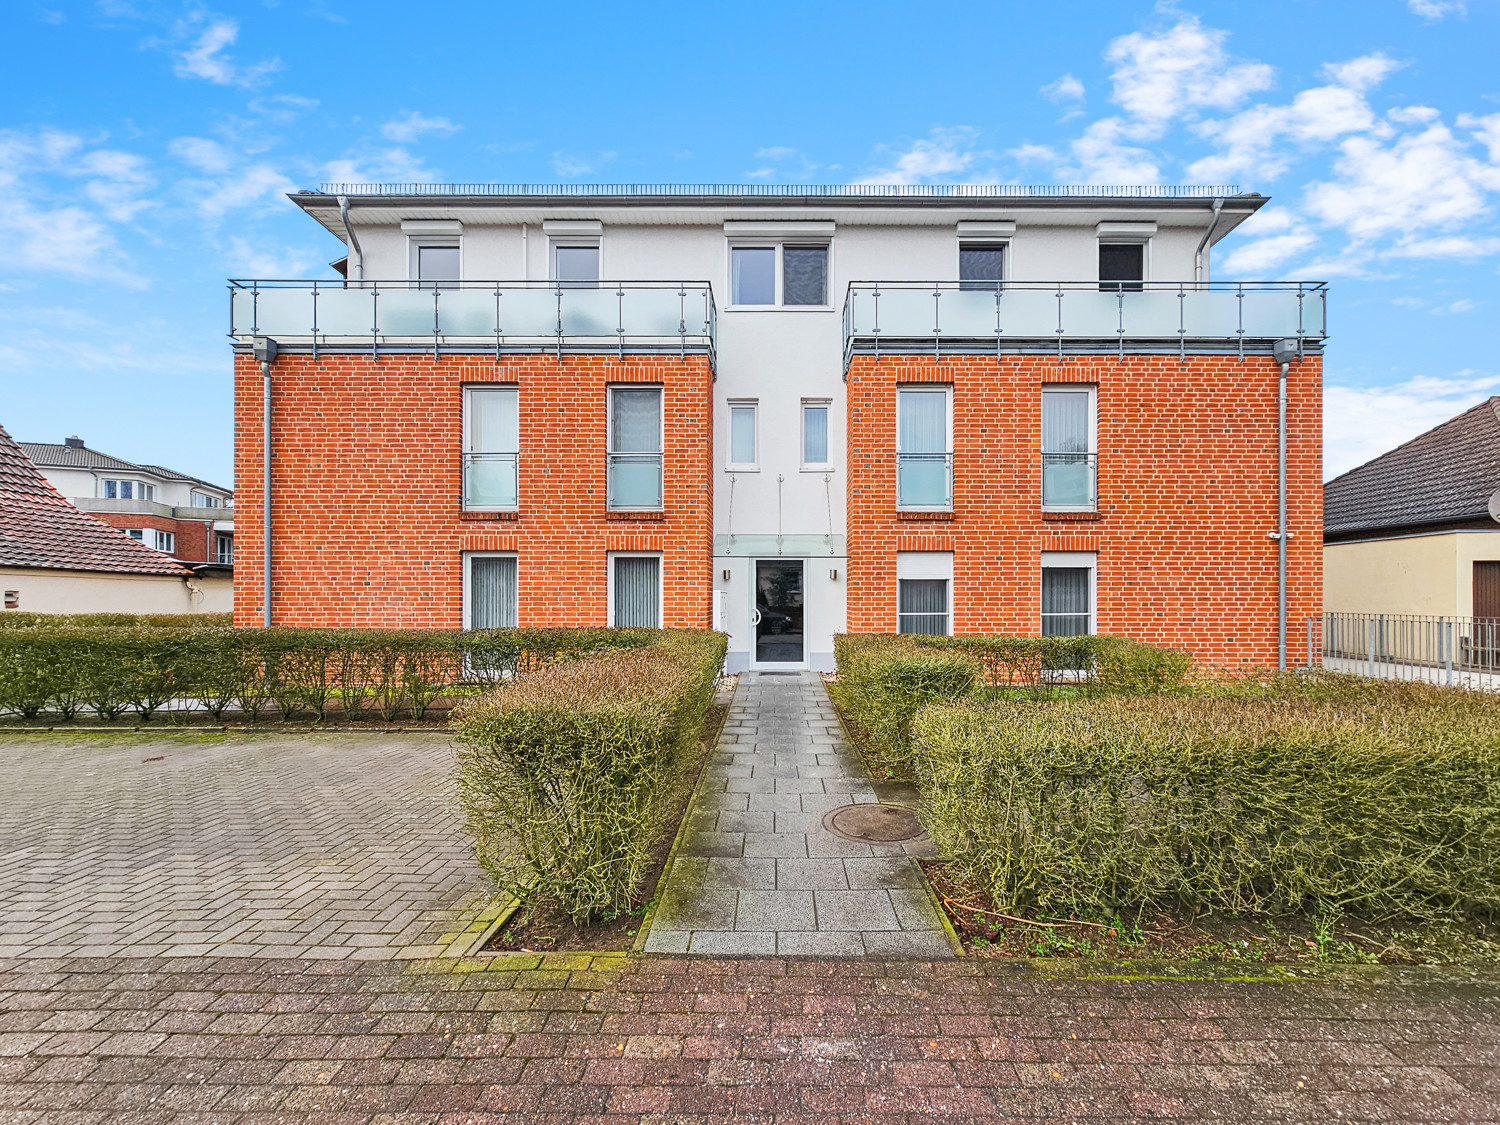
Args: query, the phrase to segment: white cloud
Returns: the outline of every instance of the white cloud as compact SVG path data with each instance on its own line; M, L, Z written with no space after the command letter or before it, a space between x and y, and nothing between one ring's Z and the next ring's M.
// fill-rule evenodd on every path
M560 178L567 179L591 173L615 158L618 154L612 151L608 151L589 156L580 156L567 154L560 152L554 153L551 162L553 170Z
M1306 222L1288 208L1264 208L1248 219L1236 231L1237 243L1234 250L1213 270L1217 276L1245 280L1259 280L1274 276L1277 269L1307 251L1317 243L1317 235Z
M1086 92L1084 84L1070 73L1066 73L1053 82L1040 88L1040 92L1051 101L1058 103L1074 102L1084 99Z
M259 242L254 243L240 236L232 236L226 259L226 265L231 276L241 278L293 278L306 277L326 266L317 256L309 254L305 248L270 248Z
M398 146L376 151L367 151L330 162L325 168L325 178L332 182L357 183L399 183L434 182L440 174L435 170L426 168L421 158Z
M755 159L770 161L780 161L789 159L799 155L796 148L781 146L774 146L757 150L754 154Z
M1407 0L1408 9L1413 13L1429 21L1440 20L1451 13L1461 17L1466 16L1466 4L1461 0Z
M224 51L238 39L239 26L236 20L215 16L208 19L208 23L196 32L196 37L188 47L176 53L174 71L179 77L200 78L219 85L256 86L281 66L279 59L273 58L248 67L240 67ZM182 27L183 34L193 34L187 29L205 17L199 14Z
M250 110L278 122L289 122L301 114L316 108L320 103L318 99L292 94L279 94L261 98L253 99L247 104Z
M1334 384L1326 386L1324 400L1324 459L1325 479L1337 476L1388 451L1460 413L1500 389L1500 376L1484 376L1468 370L1446 377L1424 376L1386 387L1362 387Z
M1204 27L1196 16L1181 16L1174 25L1159 32L1137 32L1116 38L1106 47L1105 59L1114 64L1112 100L1124 108L1136 137L1155 137L1173 119L1193 116L1200 109L1227 109L1273 82L1274 69L1261 62L1232 62L1224 48L1229 34L1223 30Z
M453 124L448 117L426 117L415 110L405 115L382 124L381 131L386 138L401 144L410 144L429 134L440 136L448 136L460 130L461 126Z
M238 151L213 140L195 137L182 137L173 140L168 147L172 155L195 170L205 174L205 178L191 178L178 186L195 198L195 206L206 219L218 220L231 210L260 205L296 189L294 184L270 164L246 162Z
M928 139L914 141L903 151L897 152L889 165L862 178L858 183L898 185L918 183L967 170L981 154L971 147L980 131L969 127L935 128Z

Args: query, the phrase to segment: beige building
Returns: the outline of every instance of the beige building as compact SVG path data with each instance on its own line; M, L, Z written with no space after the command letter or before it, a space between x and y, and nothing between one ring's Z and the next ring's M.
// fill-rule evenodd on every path
M1390 452L1331 481L1324 486L1324 607L1326 612L1500 619L1500 523L1494 517L1500 506L1500 396L1495 396Z

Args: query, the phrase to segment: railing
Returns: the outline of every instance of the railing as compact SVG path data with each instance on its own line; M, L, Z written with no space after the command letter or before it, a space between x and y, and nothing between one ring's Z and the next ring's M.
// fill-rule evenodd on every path
M843 311L846 366L855 351L898 352L930 347L940 356L943 346L1002 350L1008 345L1054 343L1060 356L1069 343L1095 350L1116 350L1122 357L1128 344L1175 345L1184 355L1188 345L1209 343L1245 354L1247 345L1292 337L1302 345L1326 337L1326 286L1320 282L1213 283L1140 283L1139 290L1127 290L1114 283L996 283L979 286L972 282L939 282L856 282L849 285Z
M1042 453L1042 504L1048 508L1091 511L1097 507L1097 455L1084 453Z
M227 547L220 545L216 551L216 562L221 565L228 565L232 566L234 561L234 554L232 546Z
M607 455L607 508L612 511L653 510L663 508L663 455L659 453L612 453Z
M556 349L559 356L566 351L674 350L715 353L717 322L711 287L705 282L603 281L586 285L570 282L454 281L437 284L406 281L231 280L231 337L244 341L259 336L273 337L282 346L306 344L313 352L367 350L377 355L382 347L430 346L436 356L445 347L451 351Z
M635 196L661 197L690 196L803 198L808 197L949 199L953 198L1140 198L1163 199L1186 198L1209 199L1241 194L1237 185L1106 185L1076 184L1054 185L974 184L923 185L855 184L832 185L648 183L640 184L422 183L350 183L330 182L320 185L324 195L373 196L402 195L419 196L512 196L535 197L564 196L586 197Z
M515 453L463 453L463 507L470 509L515 509L519 503L518 475L519 455Z
M1316 647L1325 668L1383 679L1415 680L1452 685L1458 683L1473 687L1500 688L1500 619L1486 618L1329 612L1308 622L1308 655L1310 664Z
M947 509L952 507L952 453L897 453L897 507L905 509Z

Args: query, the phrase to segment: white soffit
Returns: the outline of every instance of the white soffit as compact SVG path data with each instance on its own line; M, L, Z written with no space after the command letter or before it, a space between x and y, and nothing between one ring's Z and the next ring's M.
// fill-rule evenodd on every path
M732 237L778 238L794 237L830 237L835 233L836 225L834 221L750 221L728 220L723 223L725 235Z
M1157 233L1158 226L1157 222L1133 222L1105 221L1097 224L1097 235L1102 236L1117 235L1128 236L1151 235Z
M1014 235L1016 231L1016 221L962 221L957 224L957 232L960 237L989 237Z
M462 222L455 220L403 220L401 224L402 233L419 235L438 234L462 234Z
M543 232L550 236L573 236L588 235L597 236L602 234L603 223L598 220L576 219L567 220L544 220L542 224Z

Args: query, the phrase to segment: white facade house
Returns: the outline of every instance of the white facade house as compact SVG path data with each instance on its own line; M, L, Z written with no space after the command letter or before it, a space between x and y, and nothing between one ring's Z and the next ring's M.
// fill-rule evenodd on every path
M707 282L715 313L713 556L716 622L731 636L729 667L833 667L833 636L846 628L847 348L902 336L923 336L928 353L950 332L972 350L983 333L941 323L965 289L1004 286L1029 301L1016 337L1046 346L1062 339L1063 291L1136 290L1163 283L1164 346L1178 343L1179 291L1208 288L1212 247L1266 201L1231 189L921 189L591 188L578 191L498 185L327 185L291 199L348 246L335 267L347 280L322 282L323 289L388 287L377 315L395 317L401 288L495 287L495 348L529 335L543 348L551 326L522 327L507 287L556 285L560 310L566 291L625 282ZM236 285L235 337L307 338L309 303L292 305L267 282ZM357 328L333 326L334 303L325 299L312 344ZM1087 332L1101 349L1114 347L1114 321ZM1227 323L1214 331L1231 347L1236 329ZM875 328L851 328L872 307Z

